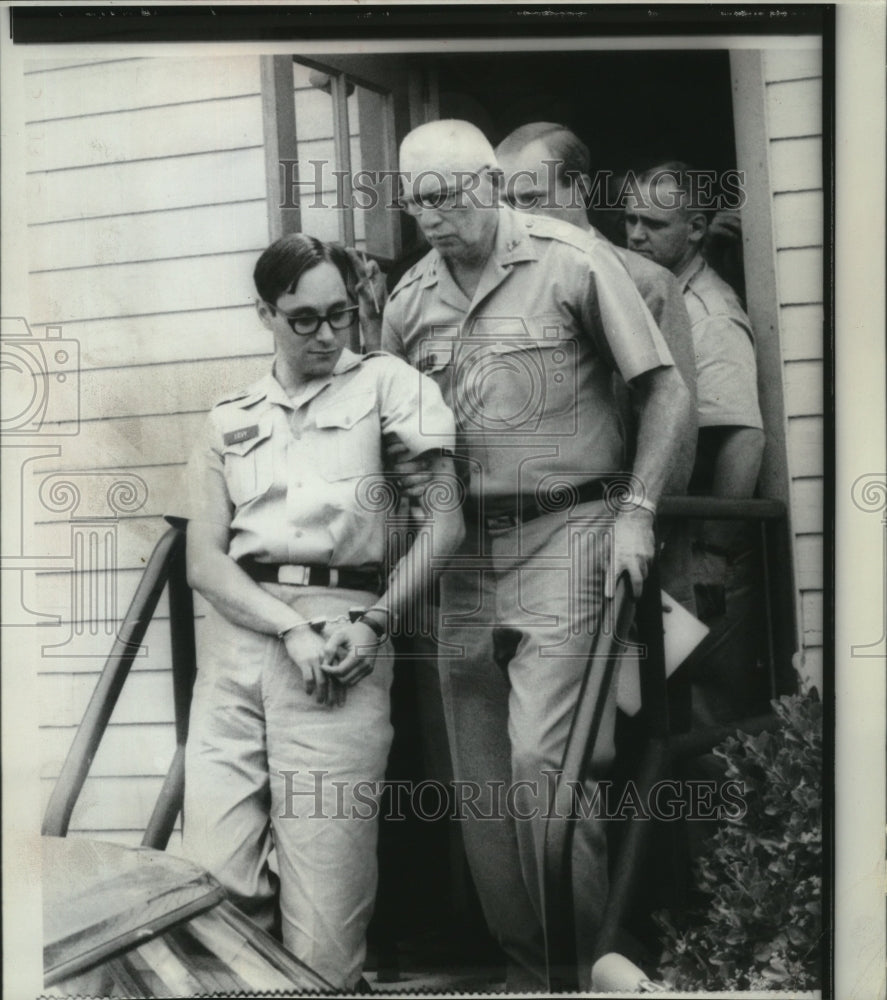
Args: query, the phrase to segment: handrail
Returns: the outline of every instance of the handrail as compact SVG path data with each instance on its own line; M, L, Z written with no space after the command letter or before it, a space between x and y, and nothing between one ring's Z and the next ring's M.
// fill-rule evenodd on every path
M545 946L550 970L557 968L566 988L577 985L578 970L571 865L571 846L575 816L568 782L583 774L597 737L593 699L584 698L589 685L583 682L564 756L563 771L556 792L557 808L554 815L569 815L568 822L546 823L544 875ZM732 727L714 727L704 731L675 735L670 722L664 658L658 566L654 560L642 596L635 608L629 599L617 611L620 621L626 606L634 612L639 633L647 648L648 667L641 674L643 716L649 741L636 778L640 790L648 789L677 757L714 745L720 738L748 722L751 731L759 731L773 723L765 717L737 721ZM665 496L659 502L656 520L691 519L756 521L760 526L766 602L777 601L775 616L768 607L767 626L773 630L777 621L784 630L794 626L790 595L783 594L770 577L788 572L789 560L786 505L779 500L766 499L743 500L698 496ZM583 952L592 947L591 959L613 949L618 929L631 898L651 823L633 823L616 863L598 941L583 943ZM776 651L772 636L768 636L771 676L789 652L790 640L783 638ZM618 660L619 645L611 643L596 652Z
M150 557L73 740L45 811L42 829L43 835L66 836L73 810L134 659L140 647L162 592L177 561L184 559L184 532L177 528L170 528L157 543Z
M683 495L668 495L661 498L657 510L658 516L668 518L702 518L712 520L749 520L778 521L786 516L786 507L782 501L773 499L741 499Z
M615 671L635 612L626 573L618 579L613 602L612 629L597 631L592 641L573 719L567 739L553 802L549 803L544 836L543 896L545 938L549 977L553 975L559 989L576 989L580 985L575 977L577 958L573 916L572 869L572 846L578 814L577 803L579 789L586 777L600 728L607 692L615 680ZM604 662L598 697L587 697L593 668Z

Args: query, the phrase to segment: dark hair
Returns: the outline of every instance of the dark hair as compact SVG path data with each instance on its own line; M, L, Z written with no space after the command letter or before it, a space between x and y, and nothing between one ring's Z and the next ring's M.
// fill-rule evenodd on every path
M520 126L503 139L497 148L497 153L506 154L519 151L537 140L544 140L552 159L558 160L555 175L559 181L565 177L571 180L580 174L587 174L590 169L590 153L588 147L570 130L565 125L549 122L535 122Z
M327 243L305 234L297 233L283 236L270 245L261 255L256 264L253 275L256 290L261 299L275 307L279 297L285 293L294 293L303 274L320 264L326 262L333 264L341 275L350 299L356 300L355 288L357 280L352 264L344 248L337 243Z

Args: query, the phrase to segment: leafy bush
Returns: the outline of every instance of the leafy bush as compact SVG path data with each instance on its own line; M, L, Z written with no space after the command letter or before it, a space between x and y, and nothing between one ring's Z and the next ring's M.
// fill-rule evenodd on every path
M722 821L694 865L698 889L683 921L674 921L667 912L654 915L663 932L662 977L676 990L740 989L809 990L819 987L821 954L821 858L822 707L814 693L784 697L772 704L783 723L777 731L754 736L738 733L713 751L726 764L726 779L743 782L747 812L739 819Z

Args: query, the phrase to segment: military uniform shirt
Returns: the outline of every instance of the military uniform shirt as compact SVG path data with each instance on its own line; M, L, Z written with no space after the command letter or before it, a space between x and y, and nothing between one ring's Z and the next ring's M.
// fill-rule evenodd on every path
M699 426L741 426L763 429L763 424L758 401L757 378L753 330L736 292L698 255L678 277L691 321L697 369L697 383Z
M469 455L472 496L505 497L553 488L558 480L575 484L625 469L625 432L613 392L612 372L617 370L626 382L648 371L673 364L671 354L625 268L608 245L561 221L501 209L494 246L472 300L466 298L437 251L433 249L401 279L387 302L383 320L382 346L435 378L455 413L460 451Z
M380 354L358 357L345 349L329 377L312 380L291 398L271 372L250 388L221 400L209 413L203 439L192 455L188 475L189 494L184 517L227 525L231 532L229 555L236 560L247 556L261 562L353 566L382 562L385 551L385 519L393 509L383 479L382 434L392 433L405 445L411 458L431 449L453 449L453 418L434 383L398 359Z

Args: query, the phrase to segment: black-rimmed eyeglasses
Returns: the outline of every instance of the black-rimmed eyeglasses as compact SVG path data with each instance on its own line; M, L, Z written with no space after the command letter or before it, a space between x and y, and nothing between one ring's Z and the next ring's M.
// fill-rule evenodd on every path
M295 316L288 315L281 310L277 310L296 335L304 337L315 335L325 321L334 331L340 331L348 328L355 320L359 311L359 306L352 306L335 308L322 315L314 313L302 314Z

